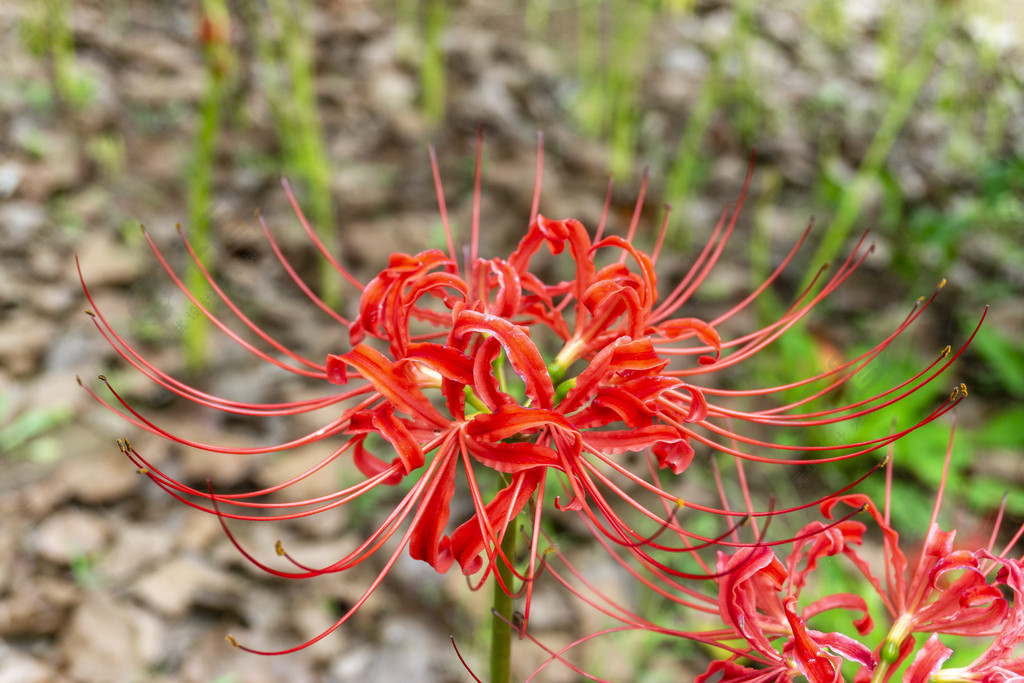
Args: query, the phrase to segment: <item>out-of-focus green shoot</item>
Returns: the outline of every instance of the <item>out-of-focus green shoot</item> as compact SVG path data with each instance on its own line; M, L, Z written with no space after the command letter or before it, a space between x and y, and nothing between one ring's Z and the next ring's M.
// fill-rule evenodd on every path
M208 269L212 260L212 238L209 217L218 139L223 117L224 101L234 70L235 60L231 45L231 20L224 0L204 0L199 36L204 61L205 81L204 91L199 106L193 153L187 178L187 192L190 235L201 263ZM187 366L192 370L200 369L206 363L206 341L208 322L204 316L195 315L183 329L182 334ZM197 300L209 309L215 305L215 299L199 268L192 265L185 274L185 282Z

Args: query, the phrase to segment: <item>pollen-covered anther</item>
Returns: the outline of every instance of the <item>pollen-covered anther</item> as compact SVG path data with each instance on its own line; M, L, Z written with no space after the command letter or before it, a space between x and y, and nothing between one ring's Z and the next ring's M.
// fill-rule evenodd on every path
M941 353L941 358L945 358L949 356L952 350L950 345L946 345L948 346L945 346Z
M285 556L286 552L281 541L277 540L275 543L275 551L278 556Z
M232 634L228 634L225 638L233 647L239 648L241 646L237 640Z

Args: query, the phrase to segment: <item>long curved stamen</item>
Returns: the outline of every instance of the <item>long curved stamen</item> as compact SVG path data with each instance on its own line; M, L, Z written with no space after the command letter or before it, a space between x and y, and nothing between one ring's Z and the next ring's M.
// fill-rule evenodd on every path
M290 204L301 225L319 252L344 279L361 293L365 286L337 261L323 243L306 218L286 179L282 178L281 183Z
M279 262L293 281L300 289L314 304L337 322L347 328L351 328L351 321L337 313L320 298L298 274L277 243L261 214L257 212L256 216L268 242Z

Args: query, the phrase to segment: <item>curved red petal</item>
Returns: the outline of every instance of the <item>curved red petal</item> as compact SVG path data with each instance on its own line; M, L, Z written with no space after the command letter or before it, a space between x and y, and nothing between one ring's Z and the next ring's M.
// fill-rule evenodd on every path
M572 430L572 424L560 413L550 410L523 408L517 405L503 405L496 412L475 415L465 426L465 433L470 436L488 441L495 442L526 433L531 433L552 423Z
M451 335L457 339L471 333L481 333L493 336L501 343L514 370L523 380L527 395L539 408L549 408L553 406L554 389L543 358L525 330L503 318L467 309L457 313Z
M514 520L537 488L544 474L543 470L535 469L515 475L509 485L497 493L492 501L485 506L484 513L489 527L495 534L508 533L517 533L515 529L506 529L506 523ZM489 538L485 541L484 523L476 513L472 518L458 527L452 535L450 543L452 555L459 564L464 574L469 575L479 570L482 564L481 553L494 540Z
M364 344L359 344L352 351L335 357L353 367L395 408L415 418L418 417L436 426L445 427L451 422L441 415L403 370L378 351Z
M630 451L638 451L658 445L662 446L683 441L686 437L673 427L666 425L651 425L640 429L601 431L588 431L583 434L586 445L605 454L615 454Z
M424 465L425 457L419 443L402 421L396 418L394 411L390 406L385 406L375 412L373 419L373 424L377 431L395 450L397 455L396 462L401 462L404 474L408 474Z

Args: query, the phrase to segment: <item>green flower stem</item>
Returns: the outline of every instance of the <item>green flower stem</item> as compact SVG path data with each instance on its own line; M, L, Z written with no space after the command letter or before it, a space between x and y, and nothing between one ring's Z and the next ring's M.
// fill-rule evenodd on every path
M900 651L905 640L911 636L912 620L908 615L902 615L893 625L887 635L880 650L879 664L876 668L871 679L871 683L882 683L888 679L888 672L892 665L898 660Z
M494 587L491 636L491 683L511 683L511 663L513 600L501 586L511 587L513 576L512 567L496 557L495 561L497 575L494 579ZM509 526L501 543L501 547L505 557L511 562L514 556L516 541L514 520Z

